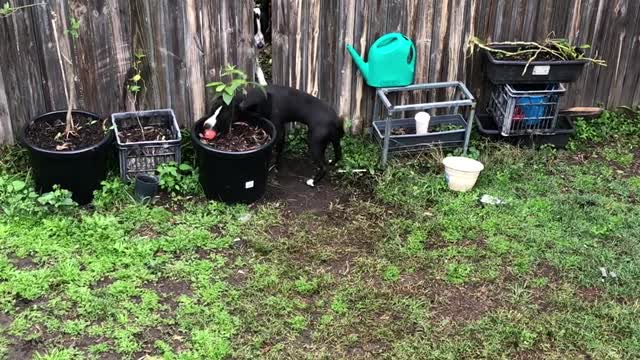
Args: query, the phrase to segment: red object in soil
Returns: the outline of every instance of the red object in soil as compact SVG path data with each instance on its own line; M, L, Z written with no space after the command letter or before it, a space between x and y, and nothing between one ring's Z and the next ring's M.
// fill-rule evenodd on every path
M211 129L207 129L206 131L205 129L202 135L201 133L201 137L204 139L209 141L215 139L217 135L217 133L216 131Z

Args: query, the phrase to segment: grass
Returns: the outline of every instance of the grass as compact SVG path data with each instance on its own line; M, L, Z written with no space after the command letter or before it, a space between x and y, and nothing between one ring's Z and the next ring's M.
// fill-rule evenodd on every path
M322 212L291 213L284 202L263 203L257 206L229 206L204 200L198 186L176 189L161 205L150 207L133 203L129 188L112 177L96 195L93 209L67 205L68 195L61 191L41 202L34 194L24 152L14 147L0 149L0 279L0 356L6 358L67 359L101 358L150 359L348 358L433 359L560 358L628 359L640 357L640 263L640 205L639 139L640 119L608 112L600 120L578 122L579 132L567 152L546 147L536 151L476 140L477 157L487 165L475 189L467 194L447 191L435 154L397 160L383 172L371 157L372 145L357 139L345 139L345 169L368 169L366 173L336 172L333 181L351 198L334 202ZM477 199L486 193L507 201L503 206L482 206ZM601 266L618 276L601 278Z

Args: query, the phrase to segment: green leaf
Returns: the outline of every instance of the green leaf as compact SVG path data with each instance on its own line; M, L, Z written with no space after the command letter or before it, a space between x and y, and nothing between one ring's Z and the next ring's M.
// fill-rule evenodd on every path
M230 105L233 99L233 97L232 95L225 92L225 93L222 94L223 100L226 105Z
M212 87L216 87L224 83L217 81L215 82L213 82L206 84L206 87L210 88Z
M183 171L188 171L192 170L192 167L190 165L186 164L180 164L179 167L180 170Z
M224 90L224 93L229 95L233 96L235 92L235 89L230 87L226 87Z
M11 183L13 190L17 192L22 190L26 187L26 183L23 181L19 180L15 180Z
M137 82L141 80L142 78L143 77L139 74L137 74L130 79L133 80L135 82Z
M220 92L224 90L226 86L225 84L223 84L219 85L218 87L216 87L215 91L218 92Z

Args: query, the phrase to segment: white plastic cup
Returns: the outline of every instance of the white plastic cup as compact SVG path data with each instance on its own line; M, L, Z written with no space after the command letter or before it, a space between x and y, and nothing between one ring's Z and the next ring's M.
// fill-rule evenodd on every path
M450 189L454 191L466 192L473 188L479 176L480 172L484 169L484 165L480 162L466 157L446 157L442 162L445 167L445 178Z
M419 135L424 135L428 133L430 118L430 117L429 113L425 112L419 112L415 115L416 127L416 134Z

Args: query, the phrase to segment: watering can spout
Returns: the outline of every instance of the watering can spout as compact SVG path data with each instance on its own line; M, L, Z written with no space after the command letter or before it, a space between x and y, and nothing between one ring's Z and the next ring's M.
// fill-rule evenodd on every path
M349 53L353 59L356 65L359 69L366 81L367 77L368 79L369 71L369 66L362 58L356 50L350 45L346 45L346 48Z

